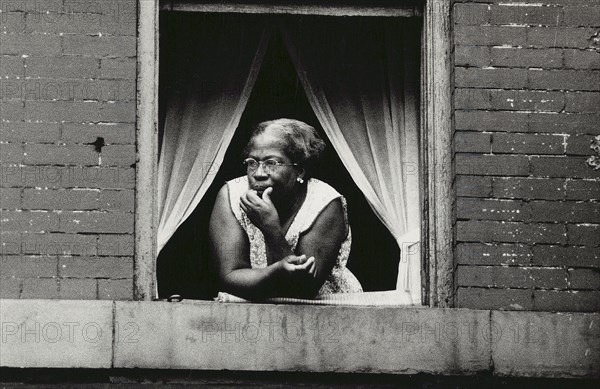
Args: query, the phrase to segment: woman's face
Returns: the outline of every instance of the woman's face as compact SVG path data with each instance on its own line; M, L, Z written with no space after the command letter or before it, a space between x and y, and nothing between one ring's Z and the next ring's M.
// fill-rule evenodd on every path
M284 199L298 189L298 184L296 180L300 175L296 166L288 166L286 165L276 166L269 171L265 171L264 164L260 164L258 168L253 172L247 172L250 189L257 190L259 197L269 187L274 188L271 197L275 200L280 200ZM259 162L273 159L285 164L291 164L295 162L290 160L284 151L284 141L276 134L267 130L252 138L247 158L252 158Z

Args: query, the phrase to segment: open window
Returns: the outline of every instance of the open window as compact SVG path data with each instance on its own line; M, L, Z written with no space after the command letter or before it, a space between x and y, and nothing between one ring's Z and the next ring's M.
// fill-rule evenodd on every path
M242 175L239 152L248 139L248 129L257 122L280 117L298 118L316 127L330 144L319 177L335 186L349 201L349 213L354 243L349 267L356 273L366 290L389 290L400 285L421 301L447 293L448 282L440 288L437 280L451 278L451 272L439 272L438 257L448 268L448 253L438 255L443 249L438 240L451 247L449 230L432 238L430 231L451 219L451 201L443 219L431 212L432 183L441 177L428 167L432 159L441 158L428 130L435 121L445 120L442 130L448 131L448 111L435 114L428 102L424 112L418 113L435 87L429 80L435 76L429 65L431 18L422 22L420 5L369 9L359 6L341 7L304 6L274 7L248 4L233 8L220 4L167 2L160 18L160 78L154 61L154 82L140 87L157 91L156 80L160 79L160 99L140 103L140 129L144 129L144 107L153 106L146 119L152 119L154 134L139 132L138 192L136 285L140 299L156 295L154 276L158 276L161 295L180 293L201 299L214 295L214 272L209 268L203 236L216 191L227 179ZM140 25L140 35L152 25L157 33L157 8L140 6L140 21L146 12L154 17ZM452 187L446 173L435 185ZM142 156L145 147L156 158L153 162ZM166 182L178 182L179 189L172 191ZM198 130L198 116L206 124L203 131ZM150 197L155 208L151 209L142 201ZM427 6L426 16L440 11ZM150 79L141 66L140 79ZM139 191L150 187L153 193L145 195ZM410 248L420 240L422 250ZM146 208L152 216L140 214ZM158 272L154 269L158 251ZM164 163L169 157L177 163ZM449 154L448 143L443 155ZM431 286L433 272L436 284Z

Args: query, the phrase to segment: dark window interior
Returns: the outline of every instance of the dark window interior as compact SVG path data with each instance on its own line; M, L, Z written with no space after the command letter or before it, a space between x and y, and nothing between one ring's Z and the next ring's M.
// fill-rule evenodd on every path
M278 34L273 34L258 78L236 133L212 185L192 215L184 222L159 255L157 269L159 292L161 298L175 294L194 299L210 299L218 293L217 274L212 267L209 255L207 233L209 217L218 191L225 181L244 174L241 151L249 139L249 133L254 124L267 120L285 117L299 119L315 127L327 143L326 152L314 176L330 184L347 198L349 217L353 236L352 247L348 267L359 279L365 291L390 290L395 288L399 256L399 249L393 237L372 211L364 196L355 184L321 128L298 79L293 65ZM219 15L170 12L162 12L161 17L160 83L161 87L160 109L161 125L164 117L165 91L168 87L171 77L187 77L173 70L181 59L174 57L173 51L169 50L169 45L186 43L186 35L194 30L193 26L219 17ZM325 23L329 17L322 17Z

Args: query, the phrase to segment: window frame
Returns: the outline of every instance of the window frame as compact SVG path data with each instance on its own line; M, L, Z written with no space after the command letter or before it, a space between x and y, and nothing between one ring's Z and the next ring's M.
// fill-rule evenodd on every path
M423 16L421 80L421 167L423 188L422 193L422 239L421 243L422 283L422 305L433 307L454 307L454 207L455 201L454 178L452 108L452 46L450 24L451 1L443 0L423 0L421 4L399 0L396 5L384 6L363 6L357 1L341 4L279 4L254 2L248 3L205 1L166 1L154 0L138 0L137 81L137 104L136 137L137 150L135 211L134 299L150 301L154 298L156 290L156 236L158 224L157 188L158 124L159 14L160 10L173 10L203 12L218 12L327 15L336 16L375 16L392 17Z

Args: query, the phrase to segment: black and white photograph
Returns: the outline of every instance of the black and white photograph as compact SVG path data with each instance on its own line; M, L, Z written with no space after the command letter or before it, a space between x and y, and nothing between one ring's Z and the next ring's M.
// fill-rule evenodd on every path
M308 387L313 388L595 388L600 382L600 5L597 0L314 0L273 1L181 0L0 0L0 388Z

